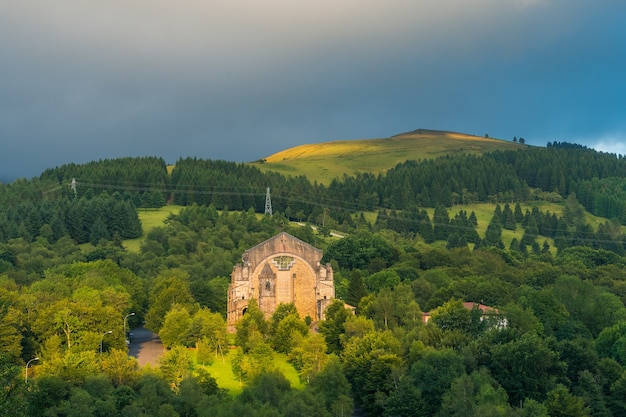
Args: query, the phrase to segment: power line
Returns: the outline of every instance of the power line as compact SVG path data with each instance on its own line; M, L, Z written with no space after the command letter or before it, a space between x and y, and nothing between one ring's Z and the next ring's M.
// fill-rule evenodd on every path
M258 188L249 187L215 186L208 187L189 185L182 189L166 187L158 183L147 184L140 186L122 184L114 182L78 182L74 177L69 187L75 192L78 184L81 188L114 189L120 191L156 192L169 193L183 193L195 195L210 195L252 197L261 198L265 195L265 214L273 214L270 192L270 187L266 187L266 193L258 192ZM284 194L274 195L275 200L282 201L286 207L291 203L298 203L338 210L344 210L353 214L365 211L372 211L362 204L341 200L324 198L310 199L303 199L302 195ZM572 236L571 234L562 238L579 242L606 244L624 244L622 240L587 238ZM388 217L387 219L403 223L419 224L422 220L403 217ZM476 230L476 228L447 223L445 227L460 231L467 231ZM394 210L386 207L376 207L372 210ZM53 192L61 187L45 190L43 193ZM555 237L544 235L538 235L545 238L555 239ZM436 223L429 219L430 223L434 227Z

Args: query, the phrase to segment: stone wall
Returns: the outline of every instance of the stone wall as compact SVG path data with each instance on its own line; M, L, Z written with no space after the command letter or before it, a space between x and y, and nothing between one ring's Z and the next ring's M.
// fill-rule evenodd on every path
M269 318L280 303L294 303L301 317L309 316L314 321L322 319L325 308L329 305L335 294L332 268L328 265L321 265L322 251L286 233L283 232L244 252L241 263L234 266L228 293L228 325L234 325L245 313L250 299L256 299L262 312Z

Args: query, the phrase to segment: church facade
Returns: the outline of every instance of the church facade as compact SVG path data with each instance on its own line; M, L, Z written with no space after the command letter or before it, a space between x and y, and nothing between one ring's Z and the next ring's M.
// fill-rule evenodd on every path
M233 325L245 314L250 300L255 298L266 319L270 317L280 303L293 303L302 318L309 316L314 321L324 319L324 311L334 298L335 292L332 269L330 265L321 265L322 251L284 231L275 236L244 252L241 263L234 266L228 291L228 304L227 321L229 325Z

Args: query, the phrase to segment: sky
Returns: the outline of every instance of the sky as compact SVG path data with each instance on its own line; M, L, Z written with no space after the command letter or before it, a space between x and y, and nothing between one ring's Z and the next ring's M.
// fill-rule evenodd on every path
M249 162L300 144L352 139L382 138L420 128L454 131L511 140L522 136L529 145L544 146L551 141L566 141L617 154L626 154L626 15L625 0L357 0L0 0L0 183L35 177L46 169L64 164L130 156L157 156L172 164L182 157Z

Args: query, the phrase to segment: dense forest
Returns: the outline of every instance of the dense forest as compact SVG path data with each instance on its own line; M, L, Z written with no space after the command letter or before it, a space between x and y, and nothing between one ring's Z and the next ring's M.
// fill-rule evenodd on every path
M312 183L303 177L288 178L232 162L180 159L169 176L164 160L156 158L131 158L57 167L46 171L38 178L0 185L0 377L0 414L14 416L303 416L621 416L626 415L626 281L624 245L626 160L567 143L550 143L546 148L406 162L381 175L364 174L338 179L327 185ZM333 267L338 300L328 308L325 320L315 324L297 314L292 305L282 305L268 320L252 305L233 333L228 333L224 322L229 274L244 251L283 230L321 249ZM167 350L157 367L142 367L126 353L124 326L142 325L159 334ZM227 353L243 390L236 396L219 386L208 367ZM137 213L170 203L186 206L160 226L143 232ZM485 232L478 231L476 215L455 206L490 201L494 208ZM277 367L278 358L286 358L299 374L301 387L294 387ZM522 209L529 201L549 201L562 207L558 214L536 208ZM123 240L144 235L140 251L127 251ZM274 216L263 215L266 187L271 187ZM521 237L504 246L502 233L519 230ZM586 212L605 219L595 225L587 222ZM375 221L367 221L364 212L374 212ZM331 230L342 232L343 238L330 235Z
M543 148L491 153L481 156L466 155L419 161L407 161L380 175L365 174L337 179L327 185L311 183L304 177L287 177L274 173L265 173L245 164L189 158L178 160L170 176L164 161L158 158L130 158L98 161L83 165L67 165L47 170L37 179L0 186L0 203L6 208L0 216L0 243L19 237L31 240L41 235L52 242L67 234L79 243L131 238L142 235L133 208L158 208L170 202L182 205L213 205L219 210L245 210L264 211L266 187L271 187L273 208L292 220L328 225L336 229L346 231L356 227L354 213L383 210L382 217L390 216L406 224L391 226L396 231L418 233L417 225L423 220L423 208L451 208L458 204L486 202L508 204L539 200L561 203L570 197L589 213L607 219L601 230L593 230L571 219L562 219L566 224L559 225L553 214L532 215L545 236L554 237L559 234L560 249L583 242L606 242L606 234L615 234L615 225L626 225L626 159L610 154L602 153L577 145L554 142ZM611 244L609 250L620 249ZM578 211L572 202L573 214ZM383 212L392 209L393 214Z

